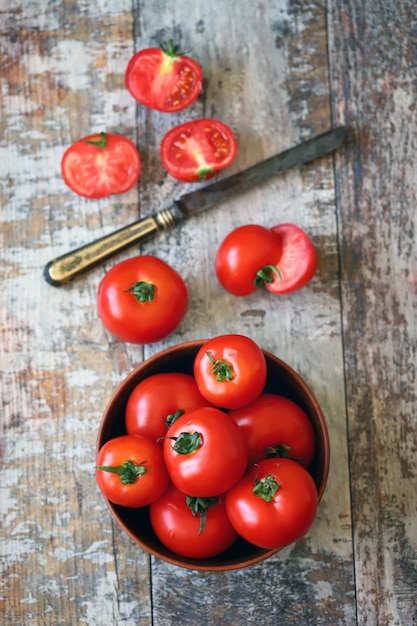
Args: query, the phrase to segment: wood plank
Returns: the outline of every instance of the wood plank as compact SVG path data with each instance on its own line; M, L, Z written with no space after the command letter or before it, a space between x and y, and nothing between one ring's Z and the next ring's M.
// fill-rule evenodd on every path
M346 0L329 2L331 80L337 121L350 123L357 130L357 140L346 158L338 157L339 218L341 226L340 244L342 265L343 311L354 524L355 558L359 624L402 625L417 623L417 590L416 425L416 387L415 374L417 337L415 220L417 203L416 170L417 121L416 84L417 25L415 3L411 0L402 3Z

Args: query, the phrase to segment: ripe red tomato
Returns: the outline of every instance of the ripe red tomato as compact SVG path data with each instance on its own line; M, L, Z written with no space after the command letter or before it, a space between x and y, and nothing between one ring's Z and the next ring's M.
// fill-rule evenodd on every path
M161 496L169 484L169 478L164 462L161 448L153 441L145 437L137 436L122 435L106 442L99 451L96 460L96 477L97 483L104 496L114 503L127 507L137 507L146 506Z
M250 403L263 391L266 382L267 372L266 360L262 351L256 343L248 337L236 334L217 336L205 342L196 355L193 366L195 380L201 393L211 404L228 409L238 408Z
M144 49L136 53L130 60L127 67L125 78L126 87L133 97L148 108L164 112L175 112L186 108L196 100L202 88L203 76L201 67L195 60L178 52L172 41L162 43L160 48L153 47Z
M64 153L61 163L61 169L64 182L78 195L95 199L105 197L114 194L120 194L128 191L137 183L141 170L141 158L135 145L127 138L120 135L109 133L100 133L87 136L74 142Z
M260 225L251 224L238 227L229 233L219 246L215 260L215 269L217 277L220 283L228 292L238 296L245 296L255 291L259 287L266 286L265 280L271 275L275 276L275 269L281 256L281 242L278 236L268 228Z
M212 497L225 492L241 478L247 466L247 446L243 433L232 418L221 410L213 407L201 407L187 411L172 424L167 433L163 448L164 458L169 475L174 485L181 491L191 496L204 497Z
M310 528L315 518L318 504L318 497L315 483L307 470L298 463L287 459L266 459L253 466L249 471L226 495L226 511L233 526L238 534L251 543L265 549L279 549L300 539Z
M173 128L163 137L160 150L162 163L170 175L179 180L185 182L203 181L211 178L218 172L226 168L235 160L237 153L237 141L231 129L225 124L217 120L204 118L186 122Z
M224 495L210 498L195 498L187 496L173 485L170 485L163 495L150 506L150 520L155 533L159 539L167 548L184 557L200 559L213 557L223 552L235 542L237 535L230 522L225 509Z
M295 225L286 223L275 226L271 229L273 233L277 235L281 243L282 252L278 263L279 275L275 274L271 283L265 283L265 288L272 293L277 294L287 294L302 288L309 282L314 275L316 271L318 263L317 254L313 244L306 233L302 229Z
M103 278L99 286L97 297L98 313L105 327L114 335L121 340L133 343L144 344L159 341L174 331L185 315L188 305L188 293L184 282L180 275L164 261L153 256L136 256L121 262L112 267Z
M243 431L248 444L249 464L254 463L266 458L279 457L289 458L297 461L305 467L309 466L313 458L315 447L315 435L313 427L305 411L293 401L280 395L266 393L261 395L251 403L240 409L233 410L228 413L236 422Z
M161 445L169 427L174 420L175 416L179 417L178 413L181 414L190 409L207 405L207 401L200 393L193 376L185 373L171 372L151 375L139 382L132 392L128 399L125 411L125 422L127 433L133 435L138 434L146 436L154 440L160 440Z

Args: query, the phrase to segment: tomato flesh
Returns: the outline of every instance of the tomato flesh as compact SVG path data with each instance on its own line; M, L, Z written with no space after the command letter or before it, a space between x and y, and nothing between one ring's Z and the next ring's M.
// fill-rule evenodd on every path
M211 178L218 172L229 166L237 156L237 141L231 129L225 124L217 120L204 118L190 121L175 127L166 133L161 142L161 159L165 168L171 176L184 182L197 182Z

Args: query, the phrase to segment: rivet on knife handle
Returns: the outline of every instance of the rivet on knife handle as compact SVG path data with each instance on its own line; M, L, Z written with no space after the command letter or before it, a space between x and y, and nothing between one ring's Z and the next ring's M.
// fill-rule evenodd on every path
M45 266L44 277L47 282L54 286L60 286L73 279L78 275L93 267L134 244L142 242L160 231L169 228L182 221L183 217L174 205L171 209L164 209L149 217L144 218L98 239L93 242L54 259Z

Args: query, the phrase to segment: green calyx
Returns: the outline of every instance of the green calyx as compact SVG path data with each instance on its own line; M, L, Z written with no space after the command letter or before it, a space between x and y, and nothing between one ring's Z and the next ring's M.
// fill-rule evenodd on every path
M163 52L168 56L174 58L181 56L182 53L178 52L178 47L174 45L173 41L171 38L170 40L166 42L166 41L160 43L160 47Z
M85 143L97 146L102 148L106 148L107 144L107 138L106 133L102 132L100 134L100 138L94 139L85 140Z
M143 475L148 471L144 465L145 461L138 465L134 464L131 460L127 460L120 466L96 466L96 469L112 473L118 475L122 484L126 485L135 483L138 477Z
M182 432L175 438L175 442L172 449L179 454L183 455L187 455L191 454L197 450L202 444L202 439L200 433L196 432L192 433L186 432Z
M211 507L215 505L219 502L219 498L216 496L205 498L189 496L187 494L186 499L186 503L195 518L198 515L200 515L200 525L198 533L200 536L204 528L206 522L207 512Z
M274 479L272 475L269 474L260 480L255 478L254 482L255 486L253 490L253 493L261 498L266 502L271 502L274 496L279 488L279 483Z
M265 283L272 283L274 280L274 275L281 277L281 273L277 267L273 265L268 265L257 271L254 281L254 285L258 288L265 288Z
M290 451L292 450L292 447L285 444L277 444L273 446L268 446L266 449L266 458L284 458L300 462L304 460L300 457L296 457L291 455Z
M180 417L184 414L184 411L178 408L175 412L167 415L164 421L164 422L168 428L169 427Z
M216 376L217 381L221 382L233 380L234 376L233 369L231 365L227 361L220 359L215 359L207 350L206 355L210 360L213 365L212 374Z
M155 285L151 283L144 281L138 281L126 290L126 292L131 292L134 296L138 302L143 303L152 302L155 296Z
M216 173L214 169L212 167L208 166L203 166L205 167L202 167L196 171L196 174L200 182L201 182L205 181L208 176L211 176Z

